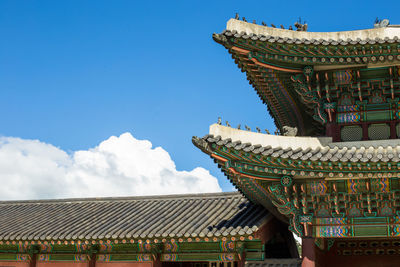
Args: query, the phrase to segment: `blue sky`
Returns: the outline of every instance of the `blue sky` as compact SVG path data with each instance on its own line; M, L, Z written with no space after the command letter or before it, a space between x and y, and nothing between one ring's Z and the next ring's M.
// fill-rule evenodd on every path
M107 1L32 1L0 0L0 115L0 135L40 140L67 151L85 150L94 147L111 136L129 132L136 138L150 140L154 146L160 146L169 152L179 170L188 170L200 166L210 170L211 174L217 177L223 190L229 191L232 187L211 160L191 144L192 135L204 136L208 131L208 126L216 121L219 116L233 125L241 124L274 130L273 124L267 113L266 109L224 48L213 41L211 35L224 29L227 20L237 13L252 21L291 25L300 17L308 22L309 31L338 31L371 28L376 17L390 19L392 24L400 24L399 1L386 1L383 5L376 1Z

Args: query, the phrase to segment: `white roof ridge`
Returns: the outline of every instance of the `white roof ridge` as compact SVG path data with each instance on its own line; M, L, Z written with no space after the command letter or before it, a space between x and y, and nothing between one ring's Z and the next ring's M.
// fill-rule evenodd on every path
M290 136L274 135L243 130L229 127L217 124L212 124L210 127L209 134L222 139L219 140L231 139L231 142L239 142L242 144L248 144L253 146L260 145L263 147L270 147L274 150L279 147L283 150L290 148L294 151L300 149L304 152L305 150L310 149L314 150L318 148L324 149L325 148L341 150L345 148L345 152L354 148L358 149L362 148L369 149L376 149L380 148L385 149L389 148L394 149L400 147L400 139L376 140L357 141L345 142L332 142L332 137L321 137L299 136Z
M351 39L351 40L362 39L362 40L379 38L380 39L388 38L392 39L397 36L398 38L400 35L400 28L393 25L390 27L375 28L367 29L346 31L330 32L311 32L282 29L264 26L242 21L235 19L230 19L227 23L226 30L239 32L244 32L248 35L252 34L269 36L274 36L282 38L299 39L313 39L317 40L320 39L329 40L329 39L337 41Z

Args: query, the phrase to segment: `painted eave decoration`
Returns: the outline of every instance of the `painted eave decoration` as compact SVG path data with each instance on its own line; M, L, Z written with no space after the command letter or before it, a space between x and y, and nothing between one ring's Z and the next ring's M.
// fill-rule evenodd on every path
M262 204L281 220L283 215L290 223L291 230L300 236L313 236L326 238L337 237L365 237L378 236L383 237L400 235L398 228L396 210L400 202L400 139L391 140L339 143L332 143L326 138L278 136L250 132L219 125L211 125L209 134L202 138L193 137L192 142L214 160L229 179L241 192L254 202ZM257 139L257 144L251 141ZM218 137L212 134L219 133ZM368 225L374 225L368 229Z
M387 80L384 86L389 87L398 84L398 67L390 68L400 63L400 27L390 27L344 32L328 32L324 33L287 30L263 26L237 20L231 19L222 33L213 35L214 40L226 47L240 69L245 72L250 83L265 104L279 129L286 125L299 128L299 135L324 135L324 126L329 120L329 108L324 104L333 102L341 94L338 85L348 79L350 84L354 85L356 92L366 83L370 82L369 77L374 76L369 69L386 68L385 75ZM344 71L349 75L340 75Z

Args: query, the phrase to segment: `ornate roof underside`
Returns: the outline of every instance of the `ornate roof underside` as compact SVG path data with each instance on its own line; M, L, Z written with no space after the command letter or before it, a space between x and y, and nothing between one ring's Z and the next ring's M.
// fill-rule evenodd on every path
M310 66L315 71L324 71L328 87L335 87L332 72L342 69L352 69L356 70L396 65L400 63L400 28L383 28L345 32L316 33L310 32L300 32L261 26L237 20L232 19L227 22L227 29L220 34L213 34L214 40L223 45L229 52L242 71L246 72L247 78L269 110L278 128L282 129L285 125L298 127L300 135L325 135L322 123L325 119L315 109L322 109L322 107L314 105L314 99L305 99L296 88L299 78L295 75L304 74L306 66ZM363 72L359 76L363 77Z
M273 216L261 206L253 204L240 194L236 193L219 193L207 194L117 198L77 199L26 201L8 201L0 202L0 241L60 241L113 240L136 240L157 239L161 240L174 238L186 240L192 238L208 239L228 237L248 237L254 234L260 226Z
M214 160L229 179L241 192L254 202L262 204L277 217L285 221L279 214L286 216L286 221L290 221L290 229L300 236L333 237L370 237L374 236L393 237L400 236L399 226L391 219L399 209L400 191L400 140L396 139L375 141L339 143L331 143L328 138L278 136L249 132L218 125L211 125L209 134L202 138L193 137L193 143ZM368 227L372 223L376 227Z

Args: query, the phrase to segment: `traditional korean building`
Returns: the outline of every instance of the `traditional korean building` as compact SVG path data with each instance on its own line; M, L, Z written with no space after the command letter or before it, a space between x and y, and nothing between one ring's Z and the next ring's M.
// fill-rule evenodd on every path
M296 31L258 25L235 19L231 19L222 33L213 35L214 40L224 47L265 104L278 130L284 135L273 135L228 127L219 123L210 126L209 134L201 138L193 136L193 143L211 157L240 192L253 202L263 206L283 222L288 224L291 231L303 239L303 266L400 266L400 102L400 26L389 25L387 20L371 29L342 32L306 32L303 24Z
M284 262L288 266L299 266L298 252L292 234L288 231L287 226L262 206L251 202L238 192L225 193L117 198L43 200L21 201L8 201L0 202L0 267L6 267L64 267L68 266L85 267L241 267L275 267Z

